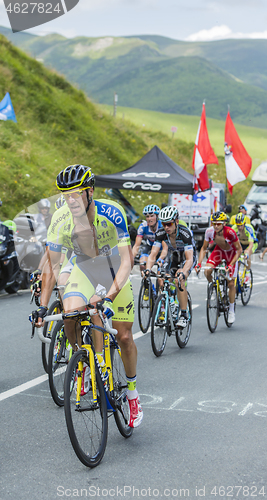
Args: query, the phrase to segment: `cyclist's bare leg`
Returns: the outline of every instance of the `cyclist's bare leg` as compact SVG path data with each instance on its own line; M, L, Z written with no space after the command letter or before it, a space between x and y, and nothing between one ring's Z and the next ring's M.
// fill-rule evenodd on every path
M125 370L127 377L132 377L136 376L137 356L137 349L135 343L133 339L132 331L132 327L133 323L131 322L125 322L113 321L112 324L113 328L117 329L118 333L116 339L121 349L122 358Z
M235 283L235 279L233 279L228 282L229 292L229 300L232 305L235 301L236 291Z
M68 272L63 272L58 276L57 285L58 287L65 286L70 275L70 273ZM64 289L60 290L59 291L59 292L61 300L63 300L64 290Z
M212 271L214 268L215 267L211 264L209 263L205 265L207 266L205 267L209 267L209 269L205 269L204 272L204 274L208 282L211 283L212 281Z
M179 281L180 279L180 285L183 290L183 291L180 290L178 286L178 278L175 279L175 283L177 290L178 299L180 306L181 310L185 310L187 309L188 297L186 288L185 284L185 280L183 279L181 275L180 276ZM176 274L183 272L183 269L178 269ZM188 273L183 273L185 274L185 278L187 279L188 275Z
M142 275L146 268L146 265L148 257L146 256L144 256L140 258L140 271Z
M158 285L161 292L163 289L164 282L163 279L159 278L158 279Z

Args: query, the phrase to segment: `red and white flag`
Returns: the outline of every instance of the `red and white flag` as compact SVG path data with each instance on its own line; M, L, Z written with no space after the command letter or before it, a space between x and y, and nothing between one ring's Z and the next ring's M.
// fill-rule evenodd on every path
M250 172L252 165L252 160L243 145L238 135L228 111L225 126L225 141L224 145L225 159L226 171L228 187L230 194L232 195L233 186L237 183L242 181L246 179Z
M195 187L197 183L200 190L209 189L209 181L208 177L207 164L218 164L218 160L212 148L209 140L207 127L206 122L205 103L203 103L202 113L197 134L193 156L192 167L195 171L196 180Z

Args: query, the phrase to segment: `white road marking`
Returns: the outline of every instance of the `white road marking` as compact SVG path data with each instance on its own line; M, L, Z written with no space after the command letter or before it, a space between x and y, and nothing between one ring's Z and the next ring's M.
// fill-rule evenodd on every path
M32 380L18 386L14 388L4 392L0 394L0 401L2 401L12 396L20 393L29 389L42 383L48 379L48 375L46 374Z
M174 409L177 405L185 399L184 397L181 397L173 403L169 408L169 410L170 410Z
M253 404L252 403L248 403L243 410L239 413L237 414L240 416L242 416L246 414L249 409L253 407Z

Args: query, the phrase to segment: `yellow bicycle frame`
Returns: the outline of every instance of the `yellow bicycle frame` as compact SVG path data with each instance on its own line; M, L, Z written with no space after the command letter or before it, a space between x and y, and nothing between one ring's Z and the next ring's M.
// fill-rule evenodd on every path
M80 347L88 352L90 370L91 372L91 379L92 387L93 403L97 404L97 396L96 377L95 356L91 344L84 344ZM108 374L109 392L113 391L114 387L111 357L110 346L110 337L109 333L105 332L104 335L104 356L106 367ZM78 365L77 384L76 406L78 407L80 405L81 391L82 382L83 366L83 362L79 361ZM86 326L91 324L87 319L81 322L81 326ZM121 356L121 352L118 348L119 355Z

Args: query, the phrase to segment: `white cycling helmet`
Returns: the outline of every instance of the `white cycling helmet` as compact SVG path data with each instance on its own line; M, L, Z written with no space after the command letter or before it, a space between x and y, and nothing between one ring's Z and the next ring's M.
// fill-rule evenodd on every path
M159 216L159 220L162 222L169 222L175 220L179 217L179 213L176 207L172 206L167 206L160 210Z
M50 199L41 199L38 203L37 205L39 210L40 212L40 210L45 208L50 209L51 204L49 200Z

